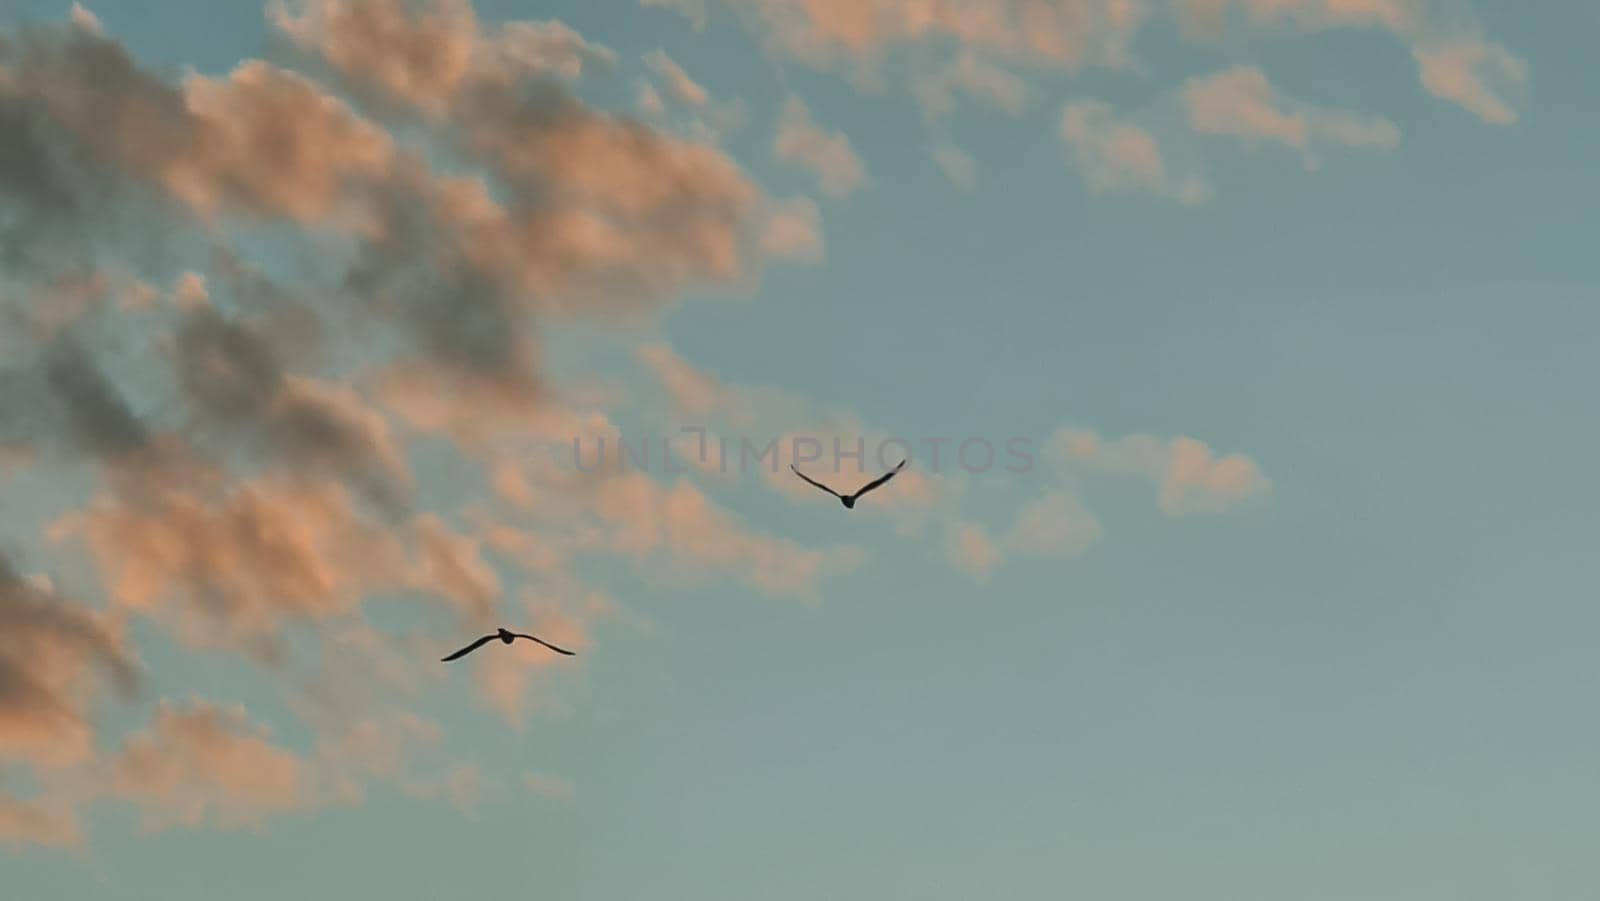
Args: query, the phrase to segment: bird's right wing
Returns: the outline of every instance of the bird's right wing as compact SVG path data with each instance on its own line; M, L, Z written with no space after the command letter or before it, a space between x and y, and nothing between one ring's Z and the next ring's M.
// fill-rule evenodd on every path
M823 484L812 479L801 472L791 464L790 468L800 478L810 484L836 497L842 497L836 491Z
M879 487L890 480L906 466L907 460L903 460L898 466L877 478L860 489L856 494L857 498Z
M496 638L496 635L489 635L481 638L469 645L441 659L441 662L448 662L464 656Z
M575 656L574 652L557 646L535 636L523 633L514 633L515 637L525 638L535 642L557 653L569 656Z

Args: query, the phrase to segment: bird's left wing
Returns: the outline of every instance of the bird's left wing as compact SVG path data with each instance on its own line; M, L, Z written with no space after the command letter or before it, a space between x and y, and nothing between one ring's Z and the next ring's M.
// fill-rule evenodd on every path
M568 656L575 656L575 653L545 641L535 636L522 633L513 633L516 637L528 639L546 647L555 652Z
M791 464L790 468L800 478L810 484L838 498L842 496L833 489L807 476Z

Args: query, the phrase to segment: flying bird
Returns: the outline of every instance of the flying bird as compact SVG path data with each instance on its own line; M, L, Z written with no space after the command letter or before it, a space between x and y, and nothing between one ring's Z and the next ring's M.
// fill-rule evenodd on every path
M879 487L888 481L907 465L908 459L905 459L893 469L864 486L853 494L843 496L833 489L814 480L804 474L791 464L790 468L800 478L810 484L838 498L846 509L853 509L858 499L867 493Z
M464 656L468 654L496 638L508 645L518 638L528 639L562 655L574 656L574 652L559 647L532 635L511 632L503 628L499 628L496 633L482 637L471 644L443 658L440 662L448 662Z

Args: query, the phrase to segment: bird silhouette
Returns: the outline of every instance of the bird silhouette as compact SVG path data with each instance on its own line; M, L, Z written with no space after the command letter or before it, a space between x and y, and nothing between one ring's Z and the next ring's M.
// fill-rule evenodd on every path
M907 465L908 459L905 459L893 469L867 484L853 494L843 496L833 489L807 476L791 464L790 468L800 478L810 484L838 498L846 509L853 509L858 499L867 493L879 487L888 481Z
M496 638L508 645L518 638L528 639L562 655L574 656L574 652L565 649L552 644L532 635L511 632L503 628L499 628L496 633L482 637L471 644L441 659L441 662L448 662L464 656L468 654Z

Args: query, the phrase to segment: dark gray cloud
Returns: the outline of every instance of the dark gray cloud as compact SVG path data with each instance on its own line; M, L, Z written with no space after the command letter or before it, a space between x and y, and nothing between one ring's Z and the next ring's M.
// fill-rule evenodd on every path
M93 359L77 340L67 336L58 340L45 359L46 382L64 414L71 434L80 445L96 456L108 460L124 459L146 448L150 441L150 432L129 408L117 389L110 384Z
M407 503L408 486L396 449L388 445L374 413L365 410L352 395L342 397L308 380L296 381L283 367L277 334L261 323L226 317L210 308L187 313L177 332L174 363L180 387L194 416L192 424L206 432L221 432L223 438L257 456L256 464L344 478L387 514L399 513Z

